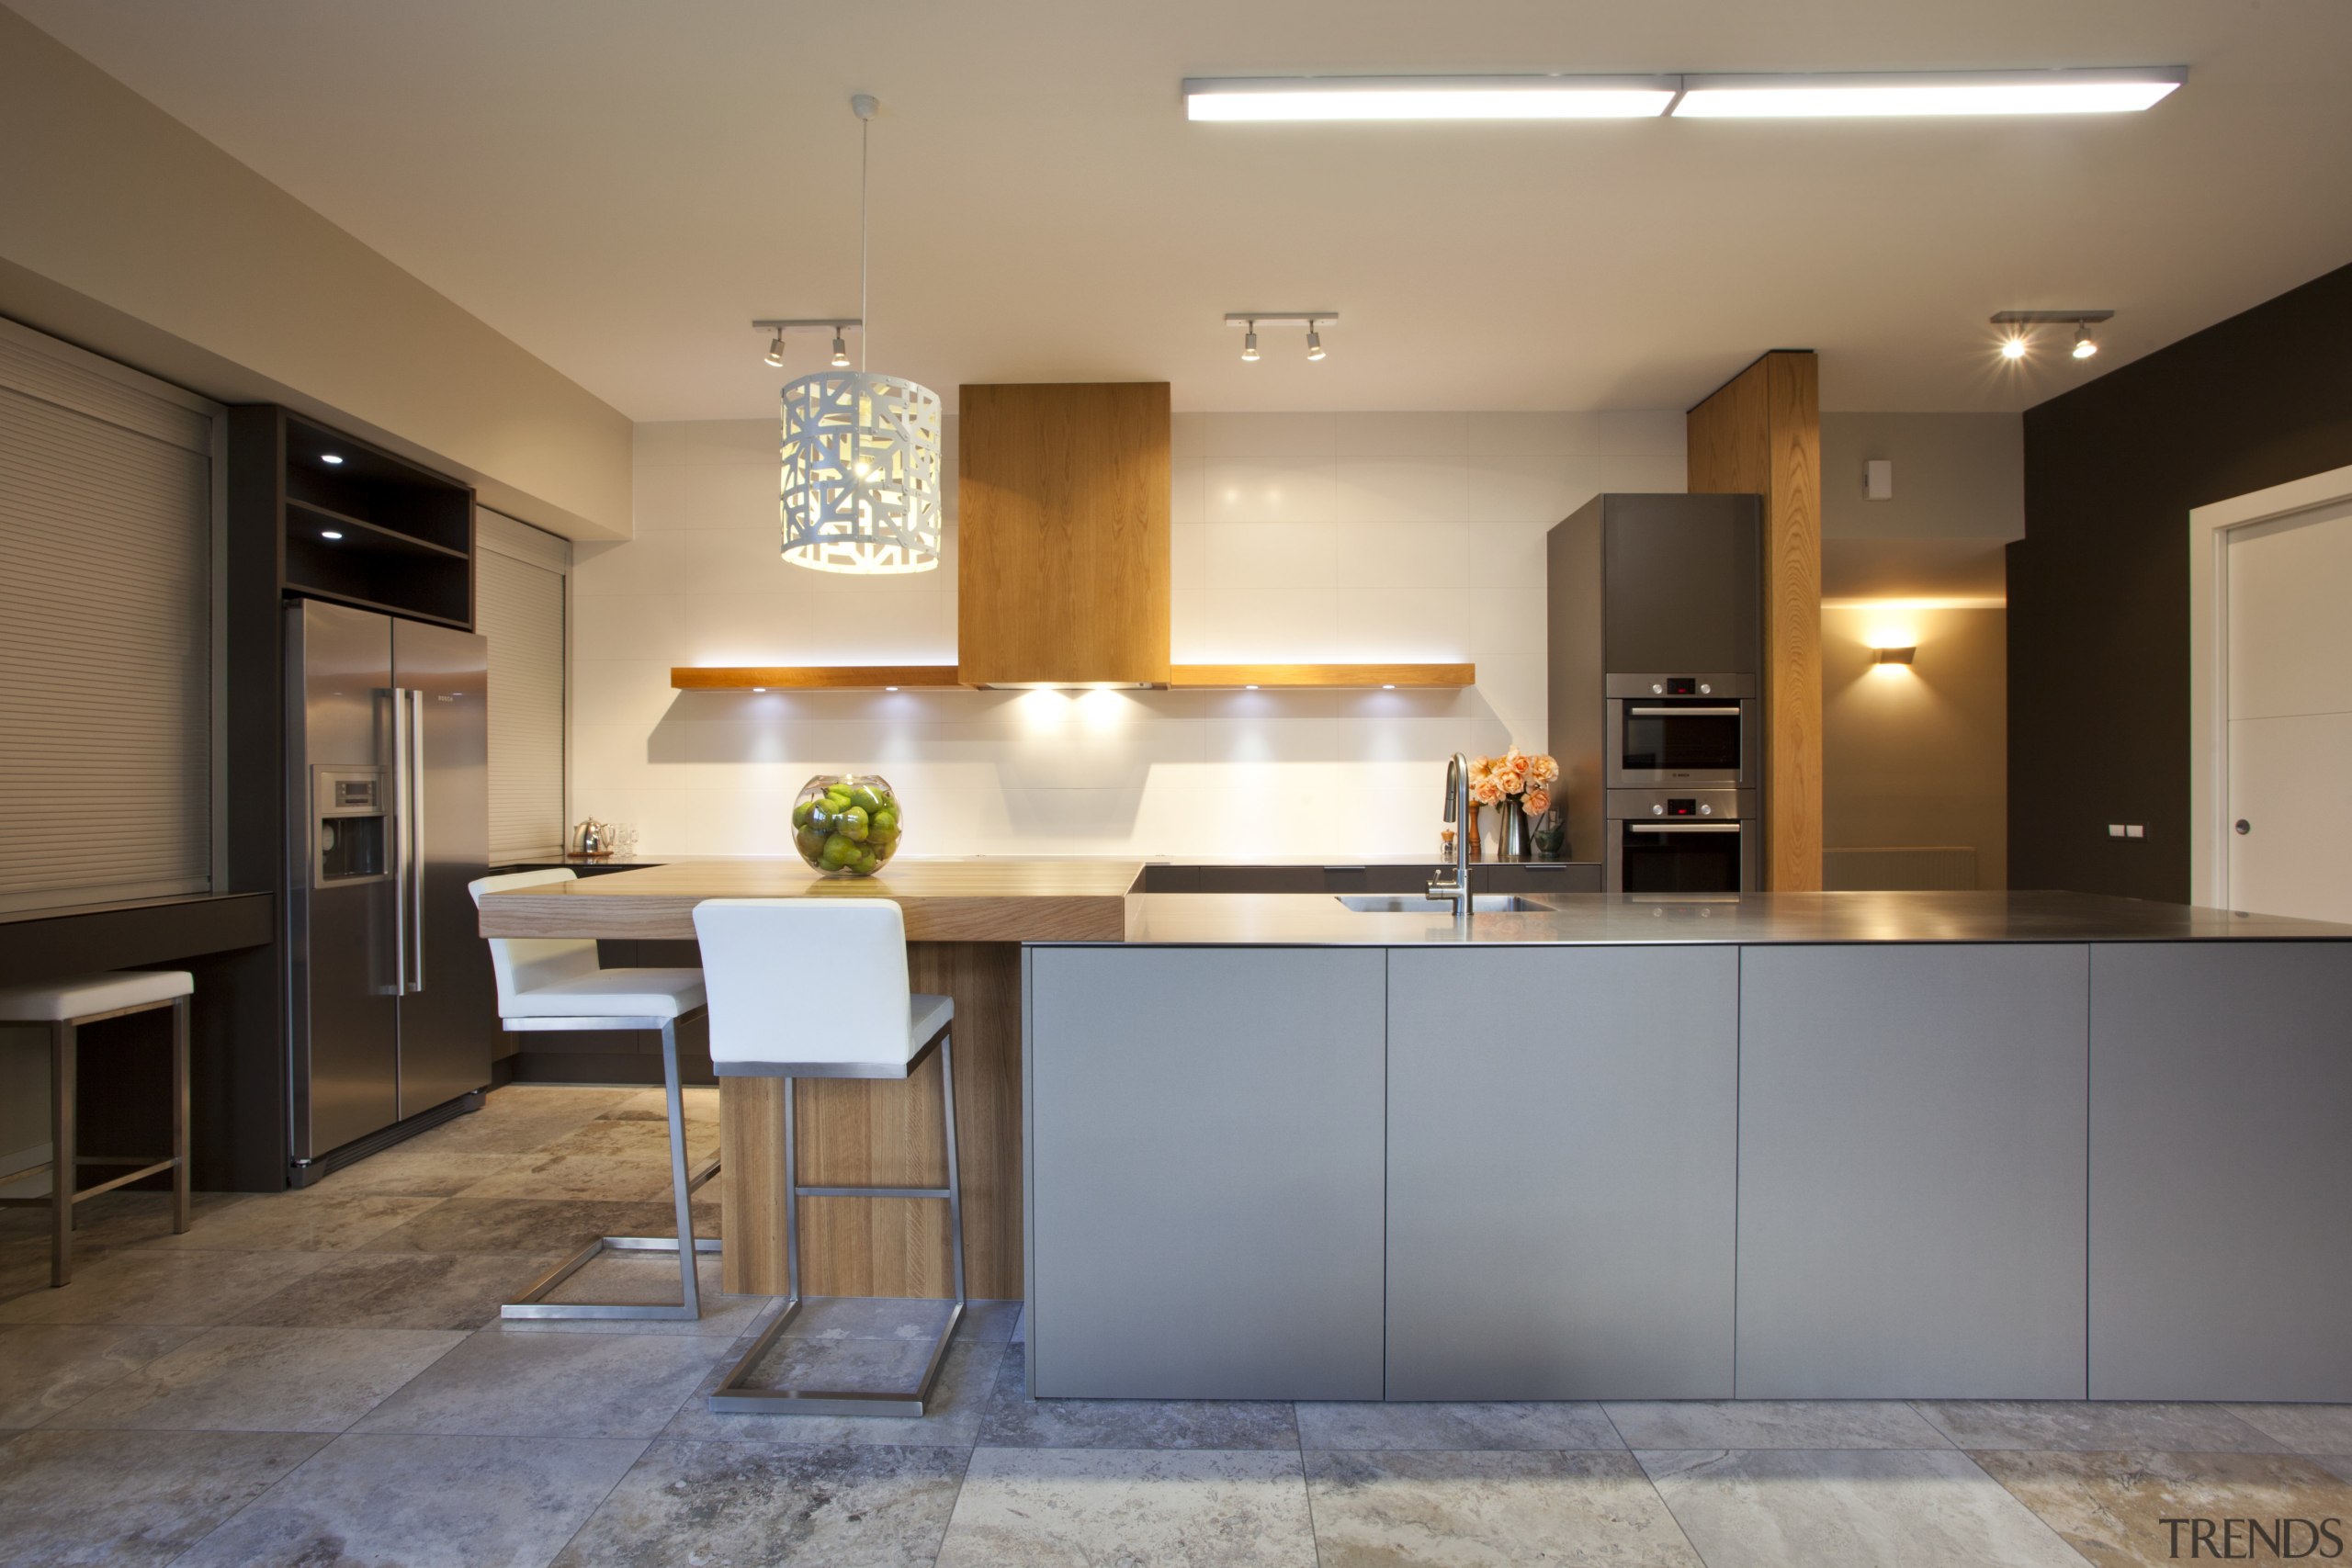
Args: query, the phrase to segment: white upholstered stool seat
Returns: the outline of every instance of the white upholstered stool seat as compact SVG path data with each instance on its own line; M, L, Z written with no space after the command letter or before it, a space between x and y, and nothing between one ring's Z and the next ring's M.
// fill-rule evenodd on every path
M967 1301L951 1041L952 998L910 993L902 910L891 899L829 897L812 898L706 900L693 914L709 989L712 1059L718 1077L781 1078L786 1302L786 1305L707 1399L711 1410L721 1413L922 1416ZM904 1392L752 1385L752 1371L792 1323L801 1304L797 1207L801 1197L937 1198L947 1202L955 1299L916 1386ZM935 1048L940 1059L945 1187L801 1186L797 1173L795 1079L801 1077L907 1078Z
M185 971L124 971L86 974L53 981L0 987L0 1022L50 1022L78 1021L157 1006L194 993L194 976Z
M51 1043L51 1149L49 1158L0 1173L0 1187L47 1171L51 1192L42 1197L0 1199L0 1207L49 1207L51 1211L52 1289L71 1282L74 1206L83 1201L166 1171L172 1172L172 1223L175 1235L188 1230L191 1197L188 1151L189 1083L189 1002L196 987L191 973L175 970L94 972L49 981L0 987L0 1022L48 1025ZM168 1156L87 1156L78 1153L78 1032L83 1025L164 1007L172 1008L169 1117L172 1151ZM78 1184L81 1166L137 1168L85 1189Z
M659 1031L662 1041L676 1235L669 1237L602 1236L552 1269L501 1310L505 1319L692 1320L700 1317L696 1258L720 1253L720 1240L693 1236L691 1194L718 1175L719 1159L688 1170L676 1034L678 1022L705 1011L707 999L703 971L686 967L601 967L594 940L491 938L490 942L502 1027L510 1032ZM565 1280L605 1251L674 1253L678 1258L682 1294L678 1303L557 1302L546 1298ZM576 874L564 867L488 877L469 884L478 908L484 895L571 882Z

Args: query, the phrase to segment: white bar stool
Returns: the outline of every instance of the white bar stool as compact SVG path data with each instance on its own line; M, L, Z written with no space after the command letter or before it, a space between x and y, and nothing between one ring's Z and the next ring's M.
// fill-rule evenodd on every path
M51 1145L50 1159L0 1174L0 1187L46 1170L52 1188L48 1197L0 1199L0 1206L52 1208L52 1288L70 1282L74 1204L168 1169L173 1172L172 1227L175 1235L187 1231L190 1213L188 1045L193 975L181 971L117 971L0 988L0 1022L48 1024L51 1061ZM172 1152L168 1156L78 1154L77 1149L77 1032L83 1025L168 1006L173 1009L170 1103ZM78 1187L80 1167L133 1165L141 1168L89 1188Z
M783 1078L783 1143L787 1300L784 1308L707 1398L715 1413L922 1416L967 1301L950 1032L952 998L910 994L902 911L891 900L830 897L820 899L715 899L695 905L694 916L709 988L712 1057L718 1076ZM801 1307L797 1202L801 1197L933 1197L948 1202L955 1302L915 1388L904 1392L752 1387L748 1377ZM906 1078L935 1045L940 1055L947 1186L942 1188L801 1186L796 1165L794 1080L797 1077Z
M601 1236L557 1266L501 1309L503 1318L515 1320L695 1320L700 1315L695 1257L720 1254L719 1238L694 1238L690 1196L720 1170L717 1156L691 1173L687 1168L684 1106L677 1055L676 1025L705 1008L704 975L698 968L601 967L594 939L489 939L503 1029L520 1032L659 1030L662 1039L676 1235L669 1237ZM682 1300L675 1304L547 1301L548 1293L605 1250L674 1253L679 1258ZM468 885L478 908L485 894L574 881L571 869L550 869L481 878Z

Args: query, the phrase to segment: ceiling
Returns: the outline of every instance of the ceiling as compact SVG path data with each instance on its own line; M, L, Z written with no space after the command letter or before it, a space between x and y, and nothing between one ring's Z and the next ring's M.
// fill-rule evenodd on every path
M2337 0L1982 0L1933 6L1871 0L1193 0L1154 6L1111 0L6 0L27 17L637 421L747 416L771 410L777 382L747 321L857 310L855 91L873 92L873 364L953 393L966 380L1169 378L1180 410L1687 407L1768 347L1819 349L1825 407L1853 411L2017 410L2352 259L2352 5ZM1510 71L1777 71L2188 63L2188 85L2145 115L2018 121L1794 122L1652 121L1448 126L1191 125L1177 88L1185 74ZM1990 354L1994 310L2084 305L2118 310L2091 367L2049 351L2017 367ZM1265 360L1243 366L1227 310L1337 308L1324 363L1305 364L1296 333L1267 333ZM820 340L804 336L786 374L820 365Z

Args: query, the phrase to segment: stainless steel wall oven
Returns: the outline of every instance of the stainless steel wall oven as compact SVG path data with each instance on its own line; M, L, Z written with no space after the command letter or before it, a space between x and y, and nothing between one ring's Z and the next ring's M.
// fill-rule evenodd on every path
M1605 787L1615 790L1676 785L1754 786L1761 783L1761 734L1757 677L1738 674L1634 674L1605 677Z

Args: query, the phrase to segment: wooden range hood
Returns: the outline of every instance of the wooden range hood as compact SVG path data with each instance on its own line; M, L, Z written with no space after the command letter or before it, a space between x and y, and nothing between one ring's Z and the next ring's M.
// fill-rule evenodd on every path
M1170 661L1170 418L1168 383L971 384L959 389L958 663L955 666L673 668L673 688L813 690L1108 686L1175 689L1460 687L1475 683L1471 664L1174 665Z

